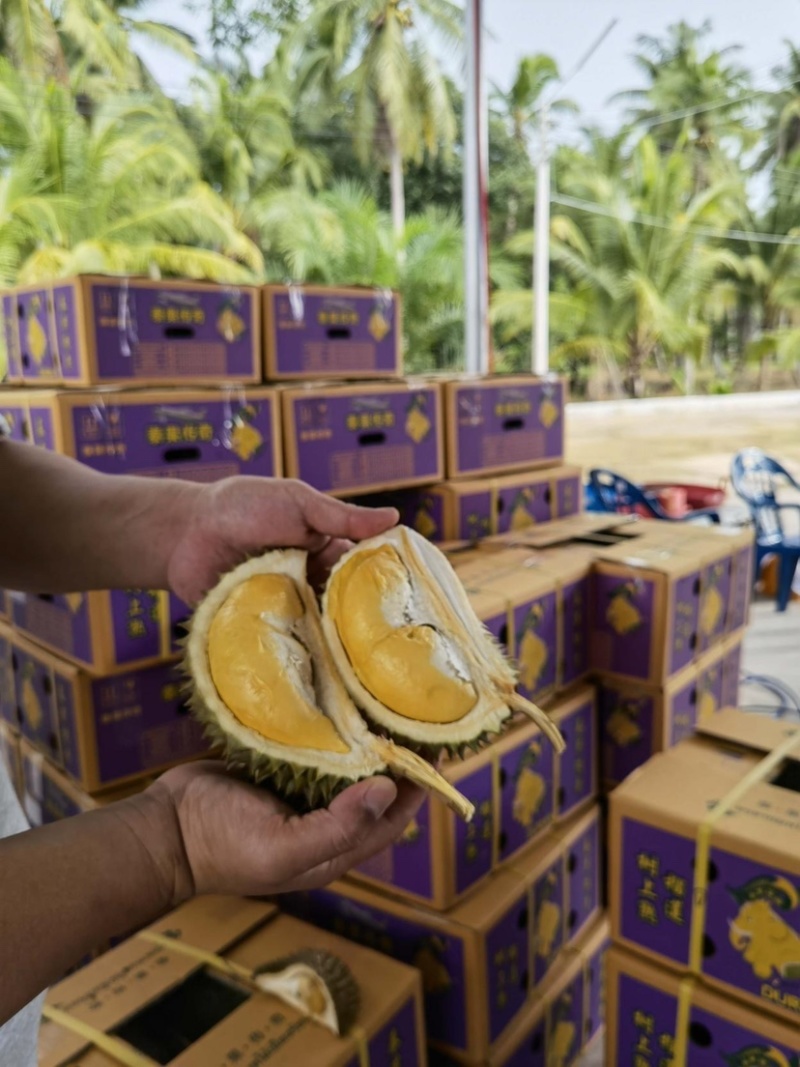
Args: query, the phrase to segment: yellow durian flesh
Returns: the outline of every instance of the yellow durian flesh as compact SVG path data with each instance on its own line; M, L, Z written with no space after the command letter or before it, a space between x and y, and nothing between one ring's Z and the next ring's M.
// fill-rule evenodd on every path
M410 528L402 526L354 547L332 570L323 601L323 627L339 671L356 704L377 727L422 751L459 751L484 742L490 734L498 733L517 709L535 719L559 751L564 743L548 717L516 693L516 674L494 640L475 615L464 587L441 551Z
M215 615L208 634L208 652L211 675L220 697L240 723L261 735L281 744L345 753L350 750L331 723L315 705L311 662L308 653L292 632L305 610L296 586L290 577L280 574L257 574L236 586Z
M344 623L338 627L341 640L354 671L365 688L390 709L401 716L421 722L450 723L463 718L478 703L475 685L455 669L448 670L447 651L443 637L433 626L403 621L410 607L411 589L408 572L395 547L385 543L373 549L353 555L344 564L331 590L330 611Z

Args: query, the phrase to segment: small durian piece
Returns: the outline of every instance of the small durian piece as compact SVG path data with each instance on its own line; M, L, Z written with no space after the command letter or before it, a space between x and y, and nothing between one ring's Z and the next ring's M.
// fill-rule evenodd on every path
M520 710L535 720L559 752L564 746L560 733L547 715L516 692L517 677L513 668L475 614L463 586L443 553L409 527L399 526L389 532L354 546L333 568L323 599L323 627L336 664L355 703L376 728L426 754L459 753L479 746L501 731L514 712Z
M254 971L256 985L264 992L272 994L337 1035L345 1035L356 1021L361 1000L359 987L349 968L339 957L320 949L309 948L300 950L287 957L261 966Z
M324 640L316 598L306 579L306 553L298 550L274 551L244 563L227 574L196 608L185 650L193 710L230 764L242 768L257 782L266 781L281 796L309 809L327 804L340 790L360 779L386 772L403 776L441 796L462 818L471 819L474 806L418 755L370 732L346 691Z

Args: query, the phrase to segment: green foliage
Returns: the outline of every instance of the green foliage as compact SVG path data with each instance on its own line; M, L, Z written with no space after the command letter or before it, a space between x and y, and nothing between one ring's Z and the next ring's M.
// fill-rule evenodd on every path
M463 344L462 95L445 73L448 50L460 47L461 9L448 0L213 0L210 9L213 62L201 65L188 36L142 17L143 0L7 0L0 13L0 279L6 283L86 271L168 274L242 282L261 278L399 288L403 296L406 366L413 371L460 366ZM635 396L646 391L649 376L681 384L694 366L708 391L727 392L747 363L794 369L800 359L800 46L788 41L774 94L759 93L733 48L711 48L707 27L679 23L662 37L640 36L635 59L643 81L627 94L628 120L611 134L587 127L552 158L550 360L581 394L599 373ZM524 56L505 89L493 91L489 131L490 314L497 368L512 371L529 367L533 325L532 266L535 165L543 102L553 120L575 107L558 93L558 70L549 55ZM136 47L147 36L197 64L189 102L172 100L155 84ZM273 51L262 71L250 67L255 45Z

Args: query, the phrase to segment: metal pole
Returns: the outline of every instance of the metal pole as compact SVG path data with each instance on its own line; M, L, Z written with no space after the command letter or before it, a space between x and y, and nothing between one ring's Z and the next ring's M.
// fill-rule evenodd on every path
M535 231L533 264L533 311L534 323L532 357L532 369L535 374L546 375L549 370L549 240L550 218L550 166L548 136L549 109L544 105L540 111L540 139L536 191L534 231Z
M465 7L466 87L464 102L464 168L463 191L464 237L465 365L466 372L484 374L488 366L490 340L488 310L488 216L487 173L488 143L487 100L483 63L482 0L467 0Z

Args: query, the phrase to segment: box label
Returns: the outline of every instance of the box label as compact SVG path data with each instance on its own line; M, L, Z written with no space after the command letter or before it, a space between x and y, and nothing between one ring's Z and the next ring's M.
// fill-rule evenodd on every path
M71 284L53 286L54 340L60 365L62 377L68 382L81 378L81 357L75 296L75 290Z
M433 845L430 826L430 800L426 800L398 841L361 864L357 870L365 876L414 894L426 899L433 899L433 862L432 855Z
M55 701L61 747L60 764L65 770L79 780L84 770L81 764L79 737L80 725L76 711L75 691L72 682L64 676L55 675Z
M560 778L558 800L558 813L560 817L567 816L596 794L597 785L596 778L597 771L596 720L594 699L588 696L587 700L561 721L560 728L567 746L560 758Z
M698 653L699 643L698 624L701 583L699 573L694 573L675 581L673 593L673 612L671 629L670 656L670 673L674 673L691 663Z
M61 753L53 690L53 681L49 670L33 656L16 648L13 653L17 710L20 732L29 741L58 762Z
M241 391L222 399L212 399L198 403L166 403L118 404L98 402L72 409L72 422L75 444L75 458L101 473L154 475L206 482L237 474L274 476L278 468L273 451L273 421L272 402L264 398L252 401Z
M36 381L52 381L60 375L52 342L49 311L49 292L45 289L17 294L17 305L20 359L23 377L27 380Z
M497 514L496 533L501 534L523 530L537 524L550 521L553 517L552 486L547 478L540 477L514 487L504 487L496 492L496 508Z
M519 667L519 692L529 699L534 699L555 685L557 672L557 616L555 591L543 595L514 609L514 620L516 657Z
M330 890L323 889L309 892L288 894L282 898L281 905L288 912L313 924L418 968L422 972L426 1015L426 1030L429 1038L463 1051L467 1050L467 976L465 972L464 945L460 937L403 919L378 909L343 897Z
M447 537L457 540L475 541L494 533L493 524L492 493L488 491L465 494L457 496L457 526Z
M591 647L592 668L644 679L649 677L653 666L651 653L654 623L655 584L652 580L633 575L627 578L595 571Z
M335 393L292 398L292 407L299 478L322 491L340 492L412 480L436 480L439 475L440 435L435 388L409 391L339 395Z
M564 945L565 913L565 893L564 860L560 857L534 884L532 892L534 930L532 942L532 974L533 986L537 987L543 981Z
M734 560L731 602L728 617L728 632L732 633L744 626L747 622L751 595L754 547L750 545L736 553Z
M553 778L554 752L551 744L537 735L502 756L500 760L500 796L501 800L499 854L501 860L505 860L522 847L553 819L554 811Z
M588 645L588 608L589 580L588 576L564 586L561 595L561 613L562 685L567 686L581 678L589 670Z
M191 716L183 698L179 677L174 664L166 664L149 669L97 680L92 683L94 722L97 744L99 779L105 783L145 772L165 764L193 757L207 750L200 724Z
M378 289L358 294L336 292L311 294L300 287L293 287L285 292L267 294L277 375L281 376L312 375L323 377L329 374L398 374L399 364L399 345L395 299L390 291Z
M569 912L567 916L567 939L572 940L593 917L600 905L601 867L599 820L595 819L570 849L567 859L569 906Z
M20 379L22 375L19 347L19 339L17 331L17 316L16 297L14 293L7 293L2 295L2 309L3 325L7 363L7 376L11 379Z
M457 470L462 474L489 469L529 465L547 461L554 463L563 456L564 424L564 383L533 380L529 383L504 384L500 382L489 382L474 386L455 386Z
M530 985L530 977L528 969L529 949L529 933L528 900L525 894L514 907L513 905L486 935L487 984L489 1003L489 1042L495 1041L522 1007L527 997Z
M624 938L682 965L686 965L689 957L691 903L694 885L693 868L695 853L694 841L630 819L624 819L622 826L622 869L620 873L621 901L620 929Z
M258 340L254 330L254 292L234 288L214 287L205 290L161 288L156 282L150 287L130 286L122 281L92 284L89 301L97 355L97 373L100 381L142 378L164 379L201 377L207 379L251 379L255 376L254 347Z
M52 409L47 406L37 405L32 403L29 409L30 415L30 429L33 444L52 452L56 451L54 422Z
M580 513L582 509L582 496L583 492L581 478L577 475L558 478L556 486L556 510L554 518L565 518Z
M494 840L494 807L493 784L494 770L490 764L459 780L457 784L458 790L475 805L475 813L470 824L459 818L455 823L455 883L456 893L460 894L490 871L492 867Z
M369 1042L369 1067L419 1067L419 1045L417 1033L416 1001L411 997L402 1007Z
M651 758L656 749L655 723L656 715L655 701L650 695L626 691L625 687L618 687L609 682L599 687L598 693L603 735L603 777L606 782L617 784L625 780L630 773Z

